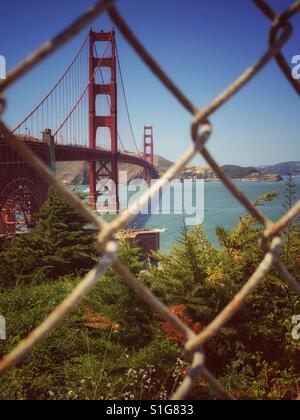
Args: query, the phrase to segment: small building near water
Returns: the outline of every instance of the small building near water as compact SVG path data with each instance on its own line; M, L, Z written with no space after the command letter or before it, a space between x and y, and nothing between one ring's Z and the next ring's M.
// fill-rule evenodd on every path
M144 256L149 257L152 251L156 251L156 252L160 250L160 234L161 230L157 229L152 229L150 230L127 230L119 233L120 236L123 235L130 241L131 241L141 249Z

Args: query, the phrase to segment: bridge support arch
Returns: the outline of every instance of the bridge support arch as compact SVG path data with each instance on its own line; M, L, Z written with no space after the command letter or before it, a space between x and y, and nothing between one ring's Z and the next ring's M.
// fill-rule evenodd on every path
M0 235L9 236L18 233L27 232L34 228L36 221L36 214L40 209L47 197L48 187L42 184L32 171L23 169L23 173L16 177L11 177L6 184L0 181Z

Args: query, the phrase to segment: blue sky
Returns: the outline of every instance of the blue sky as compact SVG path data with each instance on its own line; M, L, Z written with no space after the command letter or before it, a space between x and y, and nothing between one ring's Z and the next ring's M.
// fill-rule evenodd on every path
M251 0L155 0L151 1L131 0L120 0L118 4L121 12L136 33L155 58L195 104L203 108L232 82L266 50L270 23L254 5ZM299 146L300 134L299 98L273 61L245 88L211 118L214 132L207 147L221 164L259 165L290 160L300 160ZM192 118L173 98L140 60L121 35L117 33L117 41L134 129L139 144L141 144L144 124L153 124L155 132L155 152L175 161L191 143L189 132ZM91 1L73 0L29 0L22 2L12 0L1 5L0 53L6 57L8 69L12 67L43 42L62 29L90 5ZM36 105L52 86L71 61L86 35L84 31L7 91L8 105L5 117L10 125L14 126ZM291 62L292 57L300 53L300 14L293 19L295 29L292 38L284 49L287 60ZM93 23L94 30L111 30L112 24L106 14ZM281 11L290 4L290 0L268 0L275 10ZM124 123L119 126L127 147L130 143L129 126ZM204 162L200 157L192 163L200 165Z

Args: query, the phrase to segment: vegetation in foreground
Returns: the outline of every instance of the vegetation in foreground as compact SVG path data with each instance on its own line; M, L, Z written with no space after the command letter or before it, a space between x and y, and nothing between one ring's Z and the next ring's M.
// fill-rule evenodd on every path
M108 270L91 293L58 328L36 347L20 366L8 372L0 381L0 399L167 399L180 382L187 369L183 356L183 338L169 325L161 320L135 296L112 270ZM40 214L39 223L34 233L11 240L2 247L0 274L0 313L6 316L8 328L6 341L0 343L0 358L6 354L37 325L67 296L97 259L93 237L86 228L84 221L57 196L52 190L48 200ZM253 273L263 256L257 244L262 230L249 215L239 220L236 227L229 233L219 226L217 232L220 247L214 249L200 226L190 231L183 227L181 243L166 255L157 254L158 266L152 266L141 258L140 251L124 239L121 243L120 257L144 284L155 293L196 332L200 331L218 314ZM236 397L247 399L291 399L296 397L300 387L300 342L292 339L292 316L300 313L300 299L293 294L279 277L276 271L272 270L243 308L205 347L208 367ZM300 282L300 232L298 223L291 223L284 232L284 246L281 259ZM200 378L189 398L213 399L218 397ZM285 209L290 208L295 199L295 187L291 177L287 184L284 200ZM272 193L258 199L257 206L275 197Z

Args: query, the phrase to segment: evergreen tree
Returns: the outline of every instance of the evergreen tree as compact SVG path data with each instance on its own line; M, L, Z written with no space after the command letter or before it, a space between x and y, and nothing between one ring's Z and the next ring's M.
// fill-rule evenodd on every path
M87 270L93 266L96 256L94 235L90 233L86 228L86 223L81 216L66 203L55 190L50 190L48 198L38 215L38 223L33 233L16 236L15 238L7 242L2 255L2 262L0 270L0 284L3 286L14 286L15 284L24 283L39 282L82 271Z

